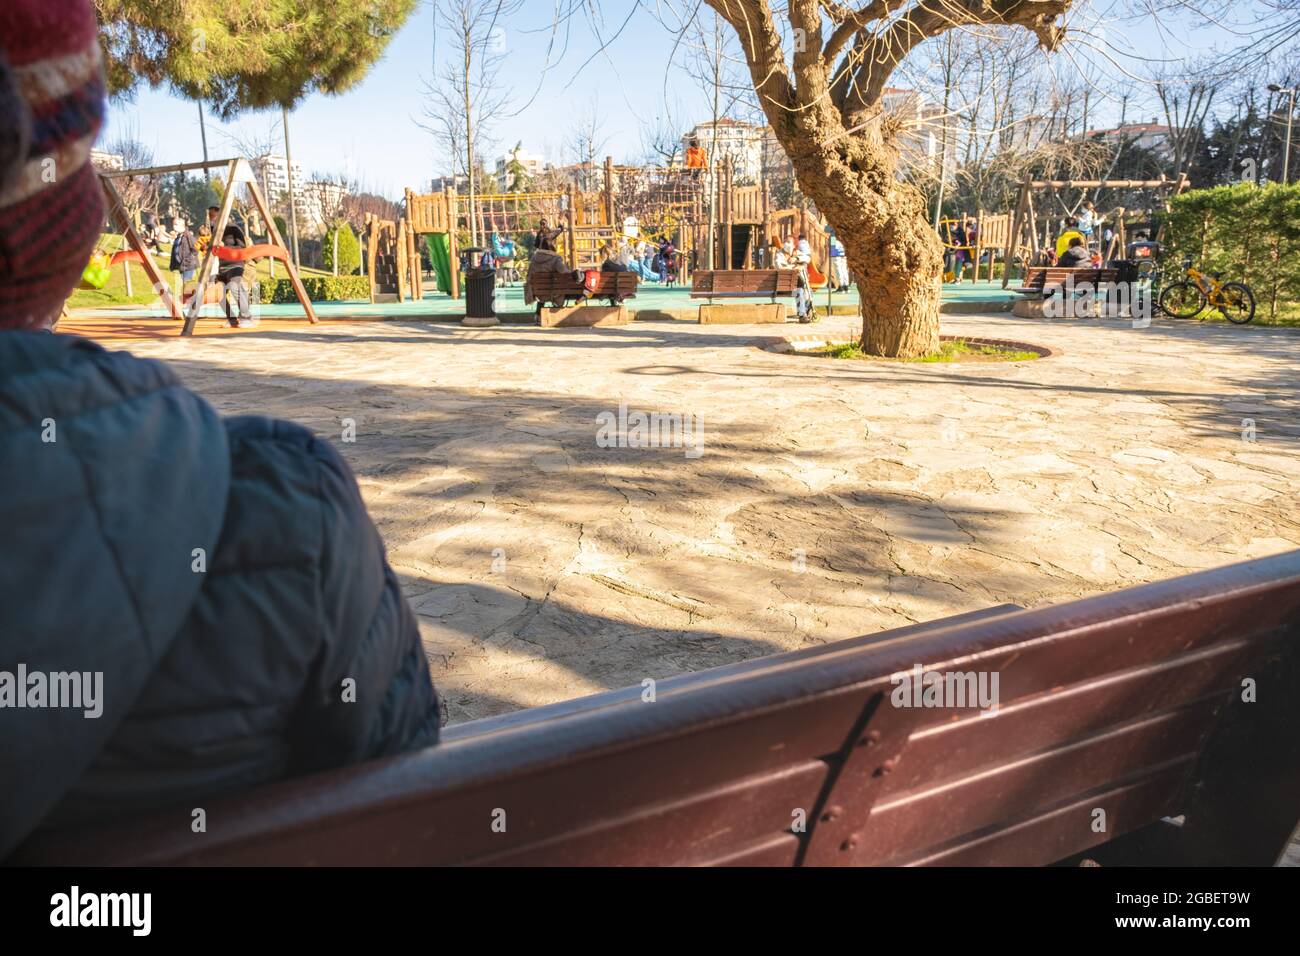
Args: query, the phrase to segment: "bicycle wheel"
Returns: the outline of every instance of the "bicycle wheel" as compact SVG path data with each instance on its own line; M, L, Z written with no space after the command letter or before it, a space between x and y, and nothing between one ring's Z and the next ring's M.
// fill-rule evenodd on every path
M1218 308L1227 320L1235 324L1247 324L1253 319L1256 308L1255 296L1249 286L1238 282L1229 282L1222 285L1220 291Z
M1189 282L1179 282L1166 287L1160 292L1159 307L1162 312L1176 318L1189 319L1194 317L1204 309L1207 303L1205 295L1199 287Z

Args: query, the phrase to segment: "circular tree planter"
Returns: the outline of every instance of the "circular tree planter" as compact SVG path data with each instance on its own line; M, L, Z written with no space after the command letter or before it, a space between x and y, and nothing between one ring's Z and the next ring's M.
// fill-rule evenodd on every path
M971 352L959 353L940 359L894 359L872 356L865 356L839 359L845 361L896 362L910 364L1011 364L1051 357L1061 353L1047 347L1018 341L968 336L940 335L941 342L958 342L974 348ZM819 335L814 332L765 340L760 344L765 350L777 353L826 358L837 358L828 351L837 347L854 345L858 341L841 334Z

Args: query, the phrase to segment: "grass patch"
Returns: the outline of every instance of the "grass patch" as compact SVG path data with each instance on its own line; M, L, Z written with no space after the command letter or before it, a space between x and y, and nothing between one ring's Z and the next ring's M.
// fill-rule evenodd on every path
M856 342L830 346L805 353L818 356L839 359L874 361L896 361L920 363L946 363L964 361L993 362L1011 362L1033 360L1040 357L1036 352L1012 349L958 340L944 340L937 352L924 356L906 359L884 359L866 354Z

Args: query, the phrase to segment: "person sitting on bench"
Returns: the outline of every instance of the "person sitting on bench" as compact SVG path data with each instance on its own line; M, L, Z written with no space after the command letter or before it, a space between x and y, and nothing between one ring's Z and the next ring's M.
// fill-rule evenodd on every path
M163 363L49 331L96 245L105 213L99 182L87 156L106 111L95 12L89 0L7 0L0 8L0 479L5 553L0 565L0 663L27 676L0 685L11 706L15 692L44 703L59 680L68 705L4 707L0 773L0 859L36 828L82 824L174 806L200 808L223 793L431 745L439 741L440 711L417 626L347 463L329 442L294 423L250 416L223 419ZM17 67L35 75L58 74L60 89L18 81ZM40 175L50 155L63 157L55 180ZM38 126L31 117L58 114L60 123Z
M1061 268L1085 268L1091 264L1091 255L1081 236L1075 236L1070 239L1068 248L1060 258L1058 263Z
M1066 219L1065 228L1058 238L1055 247L1055 252L1058 260L1062 259L1075 237L1086 243L1086 238L1078 228L1078 223L1075 218Z

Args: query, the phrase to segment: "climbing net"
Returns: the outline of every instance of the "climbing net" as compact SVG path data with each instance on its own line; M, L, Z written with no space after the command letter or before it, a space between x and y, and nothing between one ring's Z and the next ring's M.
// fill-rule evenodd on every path
M541 219L546 219L553 229L566 222L568 198L567 193L556 192L486 194L476 197L477 216L480 235L496 231L517 239L536 228ZM462 205L462 218L468 227L468 202Z
M615 169L614 186L615 206L621 218L636 217L642 234L656 236L669 234L681 228L697 226L708 219L708 174L701 171L678 168L648 167L619 167Z

